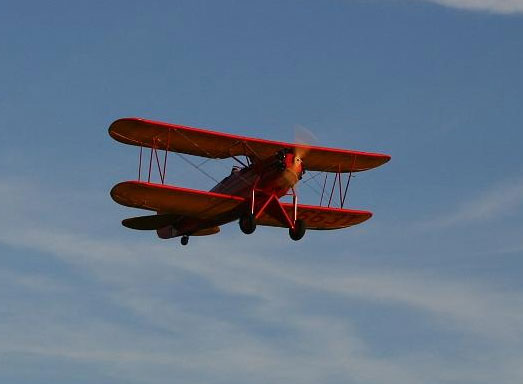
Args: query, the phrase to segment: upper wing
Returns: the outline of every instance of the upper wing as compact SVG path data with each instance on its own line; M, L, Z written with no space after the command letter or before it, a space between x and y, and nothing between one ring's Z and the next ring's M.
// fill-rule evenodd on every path
M283 149L303 148L307 154L304 163L305 169L314 171L337 172L354 172L367 170L382 165L391 159L389 155L303 145L251 138L199 129L180 125L158 122L136 118L123 118L112 123L109 129L109 134L116 140L126 144L162 149L166 149L170 151L211 158L226 158L234 156L244 155L257 159L264 159Z
M304 205L298 205L298 219L304 220L307 229L322 230L340 229L359 224L369 219L373 214L368 211L345 209ZM270 215L268 211L257 220L257 224L262 225L281 227L287 227L287 224L283 222L276 217ZM288 203L283 203L282 205L286 211L290 218L293 216L293 205Z
M195 190L165 185L133 181L128 181L118 184L113 187L111 191L111 197L118 203L126 206L145 209L157 212L163 214L169 214L197 218L203 220L215 220L218 216L229 213L233 211L245 202L245 199L235 196ZM142 224L144 227L153 226L145 219L141 219L145 222L136 225ZM170 221L166 216L166 222Z

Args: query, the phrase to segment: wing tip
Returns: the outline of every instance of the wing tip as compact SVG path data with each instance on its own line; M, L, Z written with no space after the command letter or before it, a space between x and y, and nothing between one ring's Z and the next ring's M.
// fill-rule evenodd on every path
M109 136L115 140L122 143L127 144L136 145L140 145L140 144L125 136L125 127L126 123L146 123L149 121L143 118L135 117L124 117L113 121L109 126L108 131Z
M387 154L383 154L382 156L384 157L384 160L382 164L384 164L390 161L391 159L391 155Z
M135 225L135 221L132 219L136 219L134 218L126 218L121 221L122 226L123 226L127 228L136 230L140 230L143 229Z
M379 154L380 160L379 165L378 163L377 167L383 165L387 163L391 160L391 155L387 154Z
M373 213L369 211L365 211L365 212L362 216L362 220L359 222L362 223L372 218L373 217Z
M370 154L374 159L368 165L359 169L353 169L353 172L358 172L370 170L381 166L385 164L391 160L391 155L378 153L372 153Z

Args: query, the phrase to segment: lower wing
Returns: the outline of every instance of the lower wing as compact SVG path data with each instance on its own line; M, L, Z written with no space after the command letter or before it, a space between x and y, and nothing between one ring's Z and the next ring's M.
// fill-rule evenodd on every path
M217 217L234 211L245 203L245 199L237 196L208 192L158 184L133 181L127 181L118 184L113 187L111 191L111 196L113 200L122 205L154 211L160 214L164 218L158 219L168 222L170 218L174 218L176 215L195 218L203 220L211 220ZM150 224L148 219L143 219L141 223L137 222L146 226Z
M112 198L118 203L127 206L155 211L159 214L124 219L122 223L125 227L138 230L157 230L159 236L163 238L174 237L172 227L180 233L190 232L194 236L202 236L214 234L219 232L219 226L230 218L234 218L236 210L246 201L242 198L234 196L150 183L129 181L115 185L111 191Z
M135 229L157 229L174 224L182 218L188 217L213 226L220 225L224 222L235 219L241 214L240 210L245 208L246 199L241 197L158 184L133 181L128 181L115 185L111 191L112 198L118 203L126 206L154 211L160 214L156 215L127 219L122 222L124 226ZM371 217L372 213L367 211L304 205L298 205L298 219L304 220L307 229L328 230L344 228L362 223ZM281 220L281 218L267 210L257 221L258 225L281 227L288 227L287 223ZM289 217L293 217L294 209L293 205L288 203L281 203Z
M368 211L356 210L304 205L298 205L298 219L302 219L305 223L307 229L320 230L327 230L340 229L359 224L369 219L373 214ZM278 217L267 212L257 220L257 224L262 225L280 227L289 227L286 223L281 221ZM281 203L290 218L294 216L294 208L292 204L286 203Z

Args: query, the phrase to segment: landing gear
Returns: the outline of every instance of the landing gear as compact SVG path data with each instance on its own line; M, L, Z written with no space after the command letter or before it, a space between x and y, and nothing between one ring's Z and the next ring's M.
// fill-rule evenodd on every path
M300 219L299 219L295 221L294 229L290 228L289 229L289 234L291 238L295 241L302 239L305 233L306 229L306 225L304 221Z
M256 227L256 223L254 215L251 213L247 213L240 217L239 222L240 229L241 229L243 233L247 234L251 234L255 231Z
M188 244L189 240L189 236L187 235L183 235L181 238L181 245L186 246Z

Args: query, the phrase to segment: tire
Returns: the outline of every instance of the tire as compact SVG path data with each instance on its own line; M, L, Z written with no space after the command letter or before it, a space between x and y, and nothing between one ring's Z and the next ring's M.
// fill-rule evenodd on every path
M240 217L239 222L240 229L241 229L243 233L247 234L251 234L255 231L256 227L256 222L254 217L251 213L247 213Z
M289 228L289 234L292 240L297 241L303 238L304 235L306 231L306 225L304 221L300 219L299 219L295 221L295 226L294 230L291 228Z
M184 234L181 238L181 245L186 246L188 244L189 240L189 236L185 235Z

